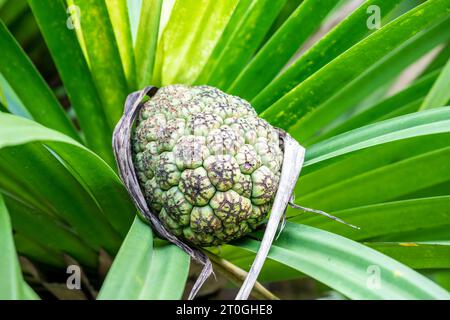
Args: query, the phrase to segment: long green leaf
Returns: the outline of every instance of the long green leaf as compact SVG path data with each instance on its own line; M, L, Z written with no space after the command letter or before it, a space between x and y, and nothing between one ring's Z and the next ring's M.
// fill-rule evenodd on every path
M155 243L153 250L151 265L147 272L144 285L138 299L160 300L181 299L184 290L188 275L189 267L189 257L177 247L171 244L164 243L160 245Z
M158 46L157 64L159 67L156 80L160 79L162 85L174 83L192 83L200 71L206 60L209 56L222 32L236 4L237 0L226 1L220 2L208 0L196 1L183 1L177 0L174 5L169 21L165 28Z
M193 40L189 45L185 55L182 59L183 62L175 74L174 78L167 80L171 83L182 83L191 84L198 76L206 62L219 39L230 18L231 15L237 4L238 0L231 0L227 1L208 1L205 13L193 39Z
M68 18L63 0L30 0L29 3L54 60L59 72L70 100L75 111L86 140L87 146L97 153L111 165L115 164L112 153L111 144L112 129L107 122L96 88L75 33L60 22Z
M398 262L378 252L363 245L331 233L310 227L288 223L279 237L274 243L269 254L269 258L279 261L300 271L312 277L352 299L450 299L449 293L418 273ZM255 252L259 246L259 241L251 240L246 240L235 243L240 247Z
M123 67L112 24L111 23L105 1L73 0L74 4L78 6L80 10L80 23L93 78L108 120L109 126L113 129L122 115L124 102L129 91L128 85Z
M108 299L179 299L183 292L189 266L189 257L179 249L173 245L157 246L153 247L153 238L151 229L136 216L131 228L107 276L98 296L99 300Z
M123 67L128 84L128 87L130 91L136 90L136 68L134 51L128 9L127 0L107 0L105 1L113 28Z
M151 229L136 216L128 234L125 239L104 282L97 298L100 299L132 299L137 297L142 289L147 273L150 269L153 246L153 237Z
M305 0L289 17L285 22L262 48L251 61L242 71L227 91L232 94L237 95L245 99L250 100L270 82L280 71L298 49L320 25L322 21L339 1L337 0L327 1L323 3L313 0ZM314 19L309 18L314 15Z
M2 254L0 260L0 271L2 269L0 281L0 299L20 299L23 280L15 249L12 233L12 227L10 221L9 215L2 196L0 194L0 241Z
M450 59L449 59L440 74L429 93L426 97L420 109L425 109L447 105L450 100Z
M303 196L298 199L301 203L307 206L311 206L325 210L340 210L365 205L394 200L399 197L418 191L422 189L443 183L450 180L450 164L448 160L450 155L450 147L430 152L375 169L368 172L339 181L321 189Z
M442 226L448 226L450 223L450 196L441 196L428 198L397 201L377 204L332 212L336 216L359 226L361 230L355 230L321 217L309 215L302 215L289 220L298 223L307 224L314 227L329 231L357 241L375 239L378 241L384 241L384 237L396 234L403 234L425 229L431 229ZM403 239L411 241L415 239Z
M93 268L97 265L98 256L96 252L88 247L68 226L48 215L9 197L4 197L7 205L9 209L13 226L16 231L25 235L34 242L44 244L50 248L67 253L85 266Z
M384 166L393 164L404 160L447 147L450 134L445 132L444 134L428 135L395 141L360 150L354 153L333 158L306 167L302 170L302 174L296 187L297 191L304 195L311 193L335 183L338 183L349 178L375 170Z
M205 84L211 73L213 69L216 65L223 51L228 44L236 29L239 25L247 12L248 9L252 3L252 0L239 0L221 36L217 42L208 59L197 78L194 82L196 84Z
M412 242L398 243L388 243L366 243L367 246L381 252L414 269L450 269L450 246L447 244L433 244Z
M344 132L361 127L368 124L376 122L390 114L397 111L411 103L421 102L429 91L440 72L440 69L439 69L429 73L416 81L401 91L378 102L368 107L363 111L354 115L344 122L322 135L322 138L331 137Z
M5 300L14 300L26 298L31 300L30 291L24 292L24 288L25 286L24 281L18 260L12 235L12 228L7 208L6 207L2 196L0 194L0 249L2 254L0 256L0 299Z
M369 0L362 5L305 53L281 75L275 79L251 101L252 104L258 112L262 112L295 87L328 63L354 45L359 41L367 34L373 31L361 26L365 26L368 18L367 11L368 7L372 5L378 6L383 13L387 15L401 0L388 1L376 0Z
M65 165L77 176L75 176L90 192L101 210L110 222L114 228L122 234L126 234L126 231L130 224L135 210L126 190L118 177L111 168L92 152L74 141L68 137L51 130L29 120L6 114L0 114L0 122L1 138L0 147L18 145L32 142L41 141L47 145L63 160Z
M426 2L391 22L351 48L296 87L264 112L262 116L270 120L272 124L288 129L294 126L305 115L327 100L341 88L342 84L353 80L364 72L372 65L381 59L387 54L424 29L447 17L450 12L449 0L432 0ZM320 95L314 94L320 91Z
M137 73L137 79L138 87L141 88L152 84L152 79L154 67L159 28L161 10L162 8L162 0L149 0L143 2L140 15L139 26L136 39L135 50Z
M413 37L405 43L397 48L367 70L343 88L338 90L335 95L303 117L301 122L291 128L290 133L308 145L311 140L315 141L320 138L324 128L335 122L338 117L346 112L351 111L358 102L384 84L392 81L407 67L425 54L444 41L450 39L450 33L446 30L450 28L450 18L443 23L438 24L432 28Z
M4 192L35 208L69 224L84 240L94 251L102 247L113 254L120 245L120 237L112 228L107 219L90 193L65 167L62 163L43 146L36 144L28 144L7 147L0 150L0 189ZM1 137L1 145L10 141L7 134Z
M449 256L448 252L449 248L448 244L443 244L412 242L380 242L372 243L363 243L369 247L374 249L414 269L424 270L435 269L449 268ZM289 280L303 278L306 276L299 271L271 259L267 259L258 281L263 282ZM221 256L225 259L245 269L248 269L255 257L254 253L246 251L238 247L226 246L221 249Z
M267 32L285 3L285 0L276 1L264 0L254 0L251 4L240 22L236 26L235 30L228 40L214 66L205 80L205 83L219 88L226 89L239 74L244 66L245 66L259 47Z
M183 1L177 0L174 4L168 21L162 33L158 45L155 66L154 82L158 85L166 85L171 83L180 67L184 63L184 59L197 31L201 24L203 17L205 16L208 0L195 1L193 0Z
M18 96L24 105L35 120L49 127L59 131L79 141L80 141L78 134L56 98L52 92L29 59L2 22L0 22L0 46L2 49L2 58L0 61L0 72Z
M384 242L370 243L363 243L369 247L374 249L404 264L413 269L423 270L449 268L449 248L448 244L443 244L412 242ZM289 280L303 278L306 276L297 270L293 269L274 260L268 259L265 263L264 267L259 278L261 282ZM243 268L248 269L255 257L255 253L248 252L241 248L229 246L225 246L221 251L222 257Z
M306 166L334 157L365 148L380 144L413 137L438 133L449 132L450 128L450 107L445 107L411 114L373 124L345 133L311 146L307 151L305 165Z

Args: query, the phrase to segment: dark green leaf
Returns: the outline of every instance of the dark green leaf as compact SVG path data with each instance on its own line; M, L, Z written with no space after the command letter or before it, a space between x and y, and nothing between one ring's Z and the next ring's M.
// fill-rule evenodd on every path
M59 268L66 268L67 264L64 259L64 253L60 251L54 250L47 247L28 238L24 235L18 232L14 236L14 240L16 244L17 251L22 255L25 256L33 261L52 267Z
M384 242L384 238L393 234L403 234L407 232L411 235L415 231L427 229L431 229L442 226L448 226L450 223L450 196L441 196L439 197L425 198L382 203L333 212L336 216L359 226L361 230L356 230L322 217L309 215L305 214L289 220L298 223L307 224L317 228L323 229L358 241L376 239ZM415 239L410 238L411 241Z
M52 92L24 52L9 32L3 22L0 22L0 46L2 49L2 58L0 61L0 72L15 92L19 97L21 101L35 120L49 127L59 131L79 141L80 139L77 132Z
M305 0L292 14L241 72L237 78L227 90L232 94L237 95L245 99L250 100L268 84L280 71L298 49L320 25L322 21L333 8L337 5L338 0L327 1L323 3L313 0ZM314 19L309 18L314 15Z
M319 139L323 131L345 113L353 110L354 106L360 101L385 83L388 83L395 79L404 69L438 45L444 41L450 38L450 33L446 31L450 28L450 18L443 23L438 24L432 28L413 37L387 55L365 71L359 76L348 84L336 92L334 96L317 106L313 110L303 117L299 123L290 129L290 133L302 141L307 145Z
M381 119L390 118L393 112L399 111L404 107L412 103L417 103L417 101L421 102L433 84L440 72L440 69L429 73L423 77L414 82L409 86L401 91L373 105L368 107L363 111L354 115L347 120L328 132L322 136L323 138L335 136L336 135L372 123L379 121Z
M92 196L101 211L110 222L120 233L124 234L131 222L135 210L127 192L120 180L113 170L96 155L68 137L37 124L29 120L6 114L0 114L0 127L2 140L0 144L1 147L16 145L38 141L45 142L62 160L64 164L74 176L85 188ZM89 229L93 233L92 237L97 238L102 234ZM109 242L114 242L114 237L105 235ZM86 225L87 218L82 225L91 229L94 225ZM84 203L88 198L85 200L78 200L80 204ZM90 212L82 212L86 215ZM35 166L30 166L33 170ZM66 207L72 207L66 204ZM54 178L59 181L58 177ZM78 216L82 213L79 211Z
M400 243L366 243L367 246L395 259L400 262L414 269L450 269L450 245L446 244L434 244L410 242Z
M160 81L162 85L177 83L191 83L198 75L218 40L236 4L237 0L224 1L220 2L208 0L194 1L176 1L173 8L170 18L162 34L161 39L158 45L157 58L157 63L158 67L156 80Z
M48 247L68 254L84 265L94 268L97 264L98 257L97 253L88 247L73 231L70 227L48 215L9 197L4 196L5 201L9 209L13 226L16 231L24 235L29 239L36 243L44 244Z
M272 124L288 129L296 125L302 117L327 100L342 88L342 84L353 80L362 74L371 66L393 50L421 31L447 17L450 12L447 0L436 0L426 2L391 22L351 48L296 87L264 112L262 116L270 120ZM315 93L320 91L320 95Z
M77 118L83 131L88 146L111 165L115 165L111 147L112 127L109 126L93 80L74 31L61 22L67 20L67 15L65 6L63 0L30 0L29 2L44 37L57 67L72 105L77 115Z
M258 112L262 112L295 87L342 53L353 46L367 34L371 32L366 26L368 17L367 8L372 5L377 5L384 14L388 14L401 0L388 1L376 0L369 0L362 5L305 53L293 64L289 68L273 81L251 101L252 104Z
M122 115L124 102L129 91L128 85L123 67L112 24L111 23L105 1L73 0L74 4L78 6L80 10L80 23L92 74L98 92L110 127L113 128Z

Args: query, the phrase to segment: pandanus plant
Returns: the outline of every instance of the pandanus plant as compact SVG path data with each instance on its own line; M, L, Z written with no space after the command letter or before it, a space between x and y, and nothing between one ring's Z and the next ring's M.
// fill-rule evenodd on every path
M263 283L300 279L318 284L313 297L322 297L332 292L349 299L449 299L450 258L450 153L449 60L450 0L405 1L227 0L152 0L132 1L44 0L0 1L0 104L0 299L67 298L132 299L177 299L183 296L191 264L189 255L149 226L126 183L111 146L113 132L122 117L127 96L146 87L160 88L153 97L142 101L135 125L130 125L133 166L149 207L166 229L212 261L214 271L238 286L243 282L261 244L283 164L282 131L305 147L303 168L289 201L319 209L359 227L355 229L325 218L288 207L258 280ZM80 269L82 290L70 290L66 284L69 271ZM257 283L252 292L253 297L275 299L276 295Z

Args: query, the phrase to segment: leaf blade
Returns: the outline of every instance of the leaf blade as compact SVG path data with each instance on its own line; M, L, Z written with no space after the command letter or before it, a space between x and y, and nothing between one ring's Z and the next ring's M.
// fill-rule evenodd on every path
M262 116L270 120L272 124L283 127L288 130L298 123L302 116L313 110L323 102L327 100L342 87L342 82L351 81L361 74L372 64L422 30L442 19L445 19L450 11L446 0L437 0L424 3L386 25L342 54L337 58L300 84L262 113ZM319 89L321 95L314 95ZM366 58L361 59L362 55Z
M269 254L270 258L277 260L297 269L342 293L352 299L446 299L450 297L447 291L441 288L426 278L396 261L356 242L347 239L315 228L287 223L283 232L273 246ZM246 240L235 244L241 247L254 252L259 247L259 242L254 240ZM380 287L372 287L369 282L374 268L380 272Z
M364 3L323 38L306 52L284 72L279 77L275 79L255 97L251 101L252 104L259 113L265 110L299 84L319 70L328 63L353 46L372 31L357 26L366 25L367 17L367 10L370 5L376 5L380 8L381 12L389 13L401 1L391 1L369 0Z
M2 247L2 257L0 260L0 266L2 271L0 285L0 298L5 300L20 299L23 279L18 261L12 236L12 228L7 209L3 200L3 198L0 194L0 226L1 230L0 235L0 243Z
M105 1L113 29L122 64L127 81L129 90L132 91L136 90L136 70L135 57L133 47L132 37L130 24L128 10L127 0L107 0Z
M98 300L123 299L176 299L181 297L186 279L189 265L189 257L178 248L173 245L153 246L153 238L151 229L136 216L132 226L107 276L98 296Z
M80 23L88 57L92 75L110 127L114 128L117 122L121 117L125 100L129 90L114 32L105 2L103 1L73 0L73 3L79 7L80 11Z
M316 1L312 0L304 0L298 7L289 17L286 21L257 53L241 72L228 89L231 94L236 95L249 101L272 80L280 71L298 49L319 26L321 22L326 16L336 5L339 1L328 1L320 4ZM315 19L307 19L310 15L314 15Z
M265 35L286 1L285 0L277 1L258 0L251 3L241 21L233 32L211 71L207 79L206 78L204 83L226 90L258 48Z
M0 275L0 299L5 300L32 299L37 299L38 297L28 286L23 278L16 251L12 234L12 228L7 207L1 194L0 195L0 245L2 254L0 257L0 268L2 271Z
M32 121L15 116L6 114L0 114L1 132L0 148L24 144L32 142L44 142L48 146L62 158L76 179L82 183L92 195L101 208L102 212L118 232L125 234L130 224L135 211L134 207L125 188L116 174L105 162L94 153L76 142L72 139L57 132L44 127ZM115 238L110 236L111 240Z
M428 94L425 98L420 108L422 110L447 105L450 99L450 94L448 89L450 86L450 58L446 64L443 68L439 76Z
M151 1L144 1L142 5L135 47L134 51L135 51L137 71L137 79L138 87L142 88L145 86L151 85L153 74L159 29L160 18L162 7L162 0L153 0Z
M80 141L78 134L57 100L41 76L5 26L2 21L0 24L0 45L2 49L2 58L0 61L0 72L15 92L26 107L28 112L32 115L35 120L43 124L61 132L73 138L78 141Z
M380 144L423 135L447 132L450 129L448 121L450 118L450 107L445 107L432 110L423 111L387 120L350 131L316 144L310 147L306 154L305 166L311 165L318 162L361 149Z
M41 1L30 0L29 3L35 17L51 53L60 75L81 127L85 134L87 146L96 152L111 165L115 164L110 145L112 134L112 128L108 123L86 60L74 32L59 22L63 21L67 18L66 9L62 0L50 1L47 0Z

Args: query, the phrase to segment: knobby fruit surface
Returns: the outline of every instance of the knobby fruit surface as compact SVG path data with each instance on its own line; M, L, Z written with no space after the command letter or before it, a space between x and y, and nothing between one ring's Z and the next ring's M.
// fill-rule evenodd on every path
M140 184L149 207L172 233L179 237L199 246L210 246L225 243L251 232L264 220L270 209L278 187L283 156L278 130L259 117L248 102L238 97L226 94L218 89L207 86L190 87L182 85L172 85L161 88L141 109L133 135L133 160Z

